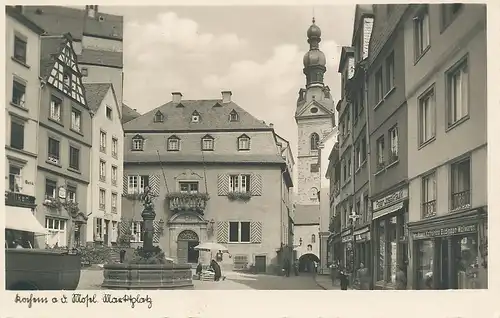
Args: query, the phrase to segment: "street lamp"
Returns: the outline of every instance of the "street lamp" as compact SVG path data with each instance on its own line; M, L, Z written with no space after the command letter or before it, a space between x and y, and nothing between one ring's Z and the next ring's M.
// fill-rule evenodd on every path
M353 264L352 267L353 273L354 275L355 260L356 252L355 254L356 242L356 236L354 233L355 224L358 218L360 218L360 215L356 214L357 213L353 210L352 210L349 216L349 221L350 219L351 224L353 239L353 245L352 250L353 256L352 260Z

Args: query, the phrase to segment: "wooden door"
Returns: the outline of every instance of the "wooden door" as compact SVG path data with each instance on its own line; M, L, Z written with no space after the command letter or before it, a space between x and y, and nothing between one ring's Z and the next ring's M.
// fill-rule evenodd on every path
M183 264L187 263L188 259L188 242L190 241L182 240L178 240L177 245L177 260L179 264Z
M255 256L255 268L258 273L262 273L266 272L266 256L264 255L260 256Z

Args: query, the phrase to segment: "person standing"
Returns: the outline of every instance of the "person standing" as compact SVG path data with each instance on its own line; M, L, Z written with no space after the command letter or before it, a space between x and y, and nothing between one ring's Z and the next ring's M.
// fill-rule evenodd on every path
M289 277L290 275L290 270L291 264L290 266L290 261L287 257L284 262L284 270L286 277Z
M341 287L341 290L347 290L348 284L348 275L346 271L345 267L342 266L340 269L339 274L340 283Z
M357 279L359 283L360 290L367 290L371 289L369 287L370 281L368 269L363 265L365 264L361 262L360 265L360 267L357 272Z
M395 277L396 285L396 289L399 290L405 290L407 286L407 279L405 273L404 265L399 265L396 274L396 279Z
M218 263L213 259L211 261L210 267L211 266L214 272L214 281L219 281L221 277L221 269Z

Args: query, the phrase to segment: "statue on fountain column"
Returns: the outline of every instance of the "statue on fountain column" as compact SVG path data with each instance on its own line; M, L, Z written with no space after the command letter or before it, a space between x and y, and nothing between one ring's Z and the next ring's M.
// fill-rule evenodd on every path
M149 209L153 210L154 208L154 206L152 200L153 196L149 187L146 187L143 194L142 199L143 205L145 209Z

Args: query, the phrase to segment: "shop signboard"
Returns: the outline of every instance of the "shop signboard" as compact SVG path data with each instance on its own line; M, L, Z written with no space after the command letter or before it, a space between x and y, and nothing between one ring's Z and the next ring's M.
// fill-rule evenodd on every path
M347 235L349 236L345 236L341 238L341 242L344 243L351 242L353 240L353 236L351 235Z
M390 194L380 199L373 202L373 211L376 211L382 209L386 207L394 204L407 198L408 198L408 188L404 187L406 188L401 189Z
M413 239L423 239L437 237L443 237L457 235L472 233L477 232L477 224L470 224L468 225L461 225L452 227L448 227L435 229L423 231L417 231L413 233Z

